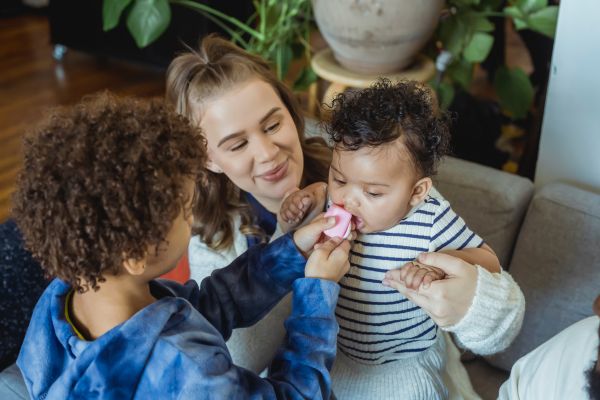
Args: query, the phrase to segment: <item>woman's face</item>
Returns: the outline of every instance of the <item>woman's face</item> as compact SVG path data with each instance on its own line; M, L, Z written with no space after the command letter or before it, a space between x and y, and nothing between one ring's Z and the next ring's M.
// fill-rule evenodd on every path
M208 167L211 171L225 174L237 186L243 190L250 193L271 212L278 212L281 201L286 192L300 185L303 171L303 156L297 128L288 110L272 87L267 83L258 79L253 79L238 85L205 103L201 115L199 115L200 125L207 140L209 161Z

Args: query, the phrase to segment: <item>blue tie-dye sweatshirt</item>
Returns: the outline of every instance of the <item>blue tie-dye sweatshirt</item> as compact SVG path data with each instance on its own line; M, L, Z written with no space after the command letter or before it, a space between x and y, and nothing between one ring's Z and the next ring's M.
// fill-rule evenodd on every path
M17 362L24 376L30 395L36 399L245 399L330 398L329 370L334 360L338 327L334 313L339 287L335 282L303 278L305 261L288 234L268 245L255 246L227 267L216 271L203 281L200 288L193 280L183 285L167 281L151 281L151 291L158 300L94 341L81 341L65 318L65 297L72 288L63 281L54 280L43 294L36 307ZM225 343L234 328L252 325L267 312L293 287L293 310L286 322L287 337L271 366L269 375L266 379L233 364Z

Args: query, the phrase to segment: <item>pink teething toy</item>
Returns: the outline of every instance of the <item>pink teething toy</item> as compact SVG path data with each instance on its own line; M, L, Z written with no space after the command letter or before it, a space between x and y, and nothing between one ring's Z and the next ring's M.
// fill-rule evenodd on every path
M350 234L351 226L351 222L352 214L347 211L343 208L332 203L324 216L329 217L334 216L337 224L333 227L324 231L325 234L330 237L340 237L345 239Z

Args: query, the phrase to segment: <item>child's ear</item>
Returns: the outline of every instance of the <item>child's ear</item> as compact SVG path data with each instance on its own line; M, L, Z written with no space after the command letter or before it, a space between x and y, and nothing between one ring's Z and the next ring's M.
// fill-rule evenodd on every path
M210 159L209 159L206 164L206 168L212 172L218 174L223 173L223 170Z
M430 177L425 177L417 181L413 187L413 190L411 198L409 202L412 208L413 207L421 203L426 197L429 193L432 187L432 181Z
M132 258L128 258L123 262L123 266L128 273L132 275L141 275L145 272L146 266L146 259L137 260Z

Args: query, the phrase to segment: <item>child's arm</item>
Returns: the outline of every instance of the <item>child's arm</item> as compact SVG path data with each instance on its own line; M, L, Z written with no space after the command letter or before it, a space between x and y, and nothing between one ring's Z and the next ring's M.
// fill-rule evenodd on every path
M306 259L302 252L308 253L322 235L322 231L331 227L336 221L332 218L328 219L318 218L292 235L288 234L266 245L253 246L246 252L233 261L229 266L213 271L210 277L205 278L199 287L194 281L187 282L184 293L178 293L178 297L185 297L222 335L227 341L233 328L251 326L259 320L279 302L291 289L293 283L296 279L304 277Z
M433 224L431 233L430 252L441 252L452 255L461 259L470 264L479 265L493 273L501 271L499 260L493 250L484 242L482 238L470 229L462 218L455 213L447 200L439 199L440 203L433 218Z
M461 259L472 265L479 265L493 273L498 273L502 270L499 261L495 253L477 234L470 230L462 218L455 213L448 202L441 199L439 206L434 216L431 235L430 252L436 252L445 253ZM407 288L416 290L422 286L427 288L431 282L445 278L443 271L431 266L412 262L404 265L397 274Z
M465 248L461 250L454 250L450 249L442 250L441 252L457 257L471 264L480 266L493 273L499 273L501 269L499 260L492 248L485 243L484 242L480 248Z
M288 232L302 226L316 217L324 209L327 197L327 184L324 182L316 182L302 189L297 190L286 196L282 203L278 216L278 222L281 227L283 232Z
M296 280L293 285L293 302L292 313L285 323L287 333L285 342L279 350L270 367L268 378L263 378L246 369L234 365L222 341L208 340L204 336L197 340L193 338L194 344L201 345L200 350L187 348L196 352L189 357L178 358L176 368L180 369L182 377L177 373L179 388L178 393L185 393L203 398L207 396L228 399L238 398L275 399L329 399L331 395L331 381L329 373L335 357L338 326L335 315L335 311L339 290L337 282L349 269L348 255L350 248L350 242L335 238L318 245L310 256L306 266L306 278ZM172 380L160 376L158 378L172 384Z

